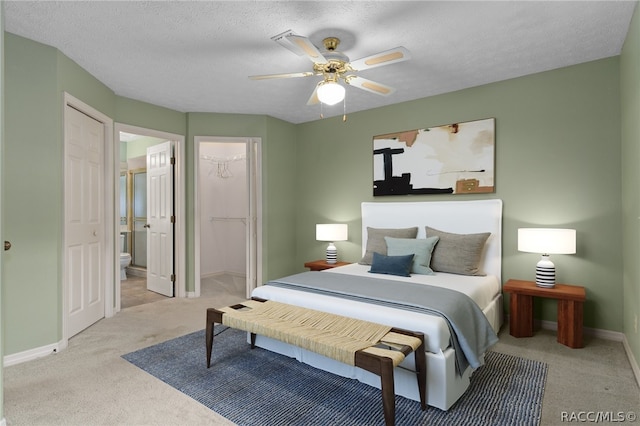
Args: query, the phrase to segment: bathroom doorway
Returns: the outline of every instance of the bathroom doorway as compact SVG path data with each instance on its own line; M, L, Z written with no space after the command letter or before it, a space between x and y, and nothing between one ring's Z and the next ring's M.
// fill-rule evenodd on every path
M260 138L241 138L195 137L195 192L196 196L195 243L195 267L196 275L195 286L196 296L211 297L222 294L230 294L244 298L249 296L261 274L261 236L260 145Z
M184 137L125 125L116 125L116 134L120 154L118 163L119 177L118 215L119 219L118 227L120 246L118 277L116 293L117 310L164 299L174 296L185 297L184 272L178 275L177 270L184 271L184 256L179 255L178 247L184 247L183 228L184 213L179 200L183 200L184 195L178 183L183 181L182 153ZM153 174L148 168L149 161L159 148L167 153L168 161L173 156L175 160L174 171L167 180L175 196L167 197L172 201L169 210L170 241L176 240L168 248L154 249L154 240L150 223L157 223L152 209L148 207L148 199L154 186L149 187L149 179ZM160 291L154 286L149 286L158 282L157 269L167 270L166 279L170 288ZM166 253L166 260L152 262L149 270L149 258L157 259L154 253ZM154 167L158 162L152 160ZM161 265L154 269L152 265ZM149 281L153 277L154 282Z

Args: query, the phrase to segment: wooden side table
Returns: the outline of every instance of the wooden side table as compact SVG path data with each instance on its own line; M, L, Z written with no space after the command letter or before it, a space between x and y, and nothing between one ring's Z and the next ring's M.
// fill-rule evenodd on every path
M349 262L343 262L339 261L334 264L328 264L324 258L320 260L311 261L305 263L304 266L312 271L320 271L350 264Z
M507 281L503 287L503 291L510 294L510 334L515 337L533 337L533 297L539 297L556 299L558 303L557 328L557 341L571 348L583 348L583 303L586 299L585 287L563 284L557 284L552 288L544 288L536 286L534 281L512 280Z

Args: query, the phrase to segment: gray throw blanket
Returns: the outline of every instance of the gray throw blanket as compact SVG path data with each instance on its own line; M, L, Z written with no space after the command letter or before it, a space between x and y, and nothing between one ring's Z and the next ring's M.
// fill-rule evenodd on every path
M483 313L474 301L465 294L449 289L401 281L389 280L337 273L306 272L270 281L265 285L269 285L337 297L401 309L441 316L446 320L450 331L451 339L450 343L454 348L456 356L456 371L460 376L469 365L475 369L482 365L481 356L486 350L498 341L498 337Z

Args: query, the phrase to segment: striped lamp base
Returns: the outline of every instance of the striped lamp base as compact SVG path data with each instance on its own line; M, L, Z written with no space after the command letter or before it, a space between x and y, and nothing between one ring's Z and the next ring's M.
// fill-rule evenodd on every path
M540 287L551 288L555 287L555 265L550 261L549 256L543 254L541 260L537 263L536 268L536 285Z
M326 263L329 264L336 264L337 262L337 249L333 242L331 242L327 248L326 251Z

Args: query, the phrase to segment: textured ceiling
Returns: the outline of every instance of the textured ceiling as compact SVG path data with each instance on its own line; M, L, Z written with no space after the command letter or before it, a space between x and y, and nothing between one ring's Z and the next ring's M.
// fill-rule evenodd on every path
M249 75L312 71L312 63L277 44L269 38L290 29L306 36L320 48L323 37L336 36L343 40L339 49L353 60L398 46L404 46L411 52L412 60L363 71L358 75L397 88L393 95L385 97L347 86L346 109L348 113L425 97L620 54L636 2L620 1L483 2L321 1L287 2L179 1L61 1L4 1L6 31L55 47L77 63L119 95L184 112L203 112L263 114L298 123L320 119L320 106L305 106L320 76L312 77L256 81L247 79ZM324 117L341 115L344 106L323 107Z

